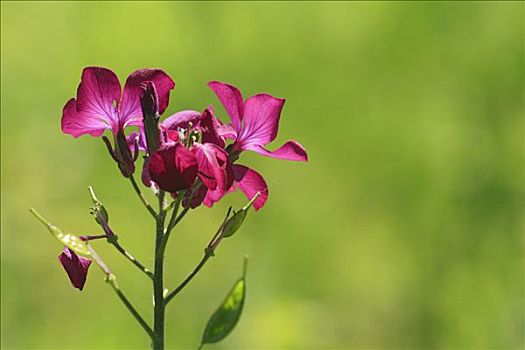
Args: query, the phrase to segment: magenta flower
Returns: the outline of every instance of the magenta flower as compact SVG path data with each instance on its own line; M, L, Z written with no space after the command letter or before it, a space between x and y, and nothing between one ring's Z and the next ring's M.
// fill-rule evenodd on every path
M194 154L180 143L176 143L165 148L160 149L151 155L147 163L149 176L161 189L168 191L172 193L191 187L197 175L198 165L197 160Z
M166 73L159 69L144 69L136 70L127 77L123 93L117 75L112 71L101 67L88 67L83 70L80 84L77 91L77 98L70 99L64 106L62 120L62 131L75 137L87 134L96 137L101 136L106 129L110 129L115 136L118 131L130 125L142 125L142 112L139 98L141 91L140 87L143 82L150 81L154 83L159 97L159 114L165 110L169 101L169 93L175 86L174 82Z
M73 286L78 289L82 290L85 284L89 267L92 261L91 260L78 255L67 247L64 247L63 252L57 257L66 272Z
M264 147L276 138L280 116L285 100L277 98L267 94L257 94L244 101L240 92L237 88L231 85L216 81L211 81L208 85L218 97L231 119L232 123L220 126L217 132L224 138L234 139L234 143L230 147L230 157L234 162L243 150L251 150L265 156L294 161L308 161L307 153L303 146L293 139L289 141L274 151L268 150ZM265 203L268 196L268 188L262 176L252 169L241 165L233 165L232 169L234 174L234 186L240 189L250 200L258 191L260 195L254 203L254 208L258 211ZM220 199L221 193L213 193L209 199L213 201Z
M275 151L269 151L264 147L276 138L281 111L285 103L285 99L279 99L267 94L258 94L248 98L244 103L240 91L235 87L231 85L216 81L211 81L208 85L218 97L232 121L232 125L225 125L221 131L221 135L227 138L234 139L233 151L251 150L265 156L288 160L306 162L308 159L306 151L303 146L294 140L288 141Z
M229 164L228 154L224 149L224 140L218 136L216 129L220 124L215 118L212 111L209 107L202 114L198 112L189 110L176 113L165 120L160 124L162 147L147 160L143 174L143 180L147 186L150 180L154 182L162 189L173 193L180 190L190 188L197 175L204 186L199 191L200 195L194 194L194 200L192 200L192 207L198 206L207 190L218 190L224 193L231 185L232 177L227 175ZM197 143L197 135L201 140ZM177 160L174 164L173 158Z
M83 70L80 84L77 90L77 98L70 99L63 108L62 121L62 131L75 137L87 134L97 137L102 135L106 129L111 130L114 137L115 151L111 147L108 140L104 139L112 156L117 163L124 176L129 177L134 171L134 162L137 158L138 145L136 146L134 156L131 151L130 138L125 138L124 129L128 126L143 126L140 98L142 92L141 85L148 81L154 82L158 95L158 109L161 114L167 107L169 100L169 93L175 85L172 79L160 69L138 69L128 76L123 91L115 73L108 69L100 67L88 67ZM132 143L137 141L131 139Z

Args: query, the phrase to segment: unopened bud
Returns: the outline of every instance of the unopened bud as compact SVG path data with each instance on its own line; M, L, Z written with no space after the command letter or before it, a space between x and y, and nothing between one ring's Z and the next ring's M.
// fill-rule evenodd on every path
M129 178L133 174L135 169L134 162L134 158L126 138L123 131L119 130L116 136L115 145L116 156L118 159L118 166L123 176Z
M155 86L152 82L148 81L141 85L142 92L140 100L143 118L143 123L145 130L146 140L148 152L150 155L156 152L160 144L159 129L158 124L160 118L158 108L158 97Z
M101 226L105 233L108 240L113 239L117 239L116 235L112 231L108 224L109 220L109 215L103 204L99 201L94 192L93 188L89 185L89 191L93 202L93 206L91 212L94 217L96 222Z

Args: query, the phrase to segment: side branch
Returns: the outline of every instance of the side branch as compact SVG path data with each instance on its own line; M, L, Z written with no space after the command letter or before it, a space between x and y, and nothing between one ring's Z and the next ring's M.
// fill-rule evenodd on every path
M165 300L165 304L168 304L170 300L174 298L179 292L183 290L186 286L198 273L206 263L211 256L212 255L210 255L206 253L200 262L195 268L178 287L166 296Z
M135 191L144 205L148 211L155 219L157 218L157 214L146 198L141 191L132 174L129 178L132 185Z
M120 289L113 274L107 276L106 280L111 286L119 298L142 327L153 340L154 334L152 330L139 313L130 302Z
M116 277L92 247L88 245L88 248L90 252L90 255L93 259L106 275L105 279L112 287L112 288L131 314L138 322L150 337L153 340L154 334L151 328L127 298L121 290L118 284L117 285Z
M132 255L128 252L119 244L117 240L108 240L110 244L111 244L125 257L130 261L140 270L144 273L151 279L153 279L153 273L142 264Z

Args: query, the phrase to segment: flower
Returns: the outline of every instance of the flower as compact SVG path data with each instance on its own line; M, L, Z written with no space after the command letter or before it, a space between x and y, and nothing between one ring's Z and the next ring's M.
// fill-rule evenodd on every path
M216 128L219 123L215 118L211 108L207 108L203 113L188 110L176 113L165 120L161 123L162 147L147 160L143 174L143 180L147 186L150 180L154 182L162 189L174 193L181 190L190 188L197 176L204 186L194 190L202 195L194 194L195 199L190 202L192 207L198 206L202 201L207 190L215 190L226 191L232 184L228 181L233 177L227 175L229 163L228 154L223 148L225 142L217 135Z
M78 255L73 251L65 246L63 252L57 257L66 272L73 286L78 289L82 290L85 284L89 267L92 261L91 260Z
M175 86L174 82L166 73L159 69L144 69L136 70L128 76L123 91L116 75L113 71L100 67L88 67L83 70L81 80L77 90L77 97L69 100L63 108L61 126L64 133L77 137L87 134L96 137L101 136L106 129L111 130L114 137L115 148L114 152L108 140L104 140L108 146L111 155L117 162L124 176L129 177L134 171L134 162L138 156L136 152L134 157L124 134L124 129L128 126L142 126L142 115L140 99L141 89L141 84L147 81L154 82L158 96L158 110L161 114L167 107L169 100L169 93Z
M141 89L141 83L148 81L154 82L159 98L159 114L165 110L169 101L169 91L173 89L175 85L173 81L166 73L159 69L144 69L136 70L127 77L123 93L117 75L112 71L101 67L88 67L83 70L80 84L77 91L77 98L70 99L64 107L62 118L62 131L75 137L87 134L96 137L101 136L106 129L110 130L116 135L119 130L123 130L127 125L142 125L142 115L139 97Z
M229 148L230 157L233 161L237 160L241 152L245 150L250 150L265 156L294 161L308 162L308 157L303 145L292 139L274 151L267 150L265 146L276 139L280 116L285 100L274 97L268 94L257 94L244 101L240 91L234 86L217 81L212 81L207 84L217 96L230 118L232 123L218 126L218 135L235 141ZM234 164L232 168L234 178L233 185L241 190L250 199L259 191L259 196L254 203L254 207L257 211L264 205L268 197L268 188L263 177L254 170L242 165ZM221 193L214 193L209 200L215 201L221 198Z
M180 143L177 143L160 149L150 156L147 164L149 176L161 189L173 193L191 187L197 175L198 165L197 160L194 154Z

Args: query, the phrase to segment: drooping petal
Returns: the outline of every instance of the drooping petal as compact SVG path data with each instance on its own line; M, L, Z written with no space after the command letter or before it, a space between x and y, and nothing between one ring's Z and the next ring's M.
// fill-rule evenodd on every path
M61 124L61 128L64 133L77 137L86 134L96 137L101 136L105 130L111 127L102 119L97 115L87 113L77 112L76 101L73 97L66 104L63 109Z
M224 83L217 81L212 81L208 83L208 87L213 90L224 107L231 119L234 127L237 132L241 132L240 131L242 127L242 123L244 112L244 105L242 95L240 91L235 87L229 84Z
M196 111L190 110L186 110L175 113L161 122L161 127L165 129L172 130L177 130L177 128L182 128L187 129L189 122L191 122L195 125L197 124L201 116L201 113Z
M245 150L251 150L256 152L264 156L287 160L294 161L308 162L308 157L307 153L305 149L301 144L294 140L290 140L283 145L275 151L269 151L260 145L256 144L249 144L244 147Z
M140 102L141 90L141 84L147 81L151 81L155 86L158 97L158 108L159 114L162 114L167 107L169 102L169 96L170 92L175 86L174 81L163 71L159 69L139 69L130 74L127 79L125 85L122 100L119 105L119 120L122 127L129 125L138 125L142 124L142 114Z
M63 251L58 257L58 259L65 270L73 286L78 289L82 290L85 284L89 267L91 263L91 260L78 255L67 247L64 247Z
M198 168L197 161L193 153L180 144L176 144L159 150L154 154L150 156L148 167L151 179L162 189L169 192L176 192L183 189L189 188L193 183L196 177Z
M242 165L235 164L232 168L233 168L234 178L234 186L240 189L247 197L250 201L258 191L260 194L253 204L255 210L259 210L266 203L268 196L268 188L266 183L263 177L258 173L254 170Z
M198 163L198 176L204 184L209 190L214 190L216 189L226 191L227 179L228 153L211 142L203 144L195 143L192 149L193 150Z
M277 134L280 114L286 100L277 98L267 94L259 94L249 98L246 102L245 106L244 121L244 127L242 131L238 136L237 141L240 149L245 149L246 145L251 144L257 144L263 146L274 140Z

